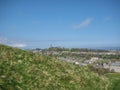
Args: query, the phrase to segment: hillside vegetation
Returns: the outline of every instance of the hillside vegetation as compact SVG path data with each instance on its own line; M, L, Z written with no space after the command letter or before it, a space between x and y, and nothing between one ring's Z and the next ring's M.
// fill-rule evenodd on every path
M25 51L20 49L14 48L8 46L0 45L0 90L109 90L109 86L111 85L108 79L104 77L91 72L86 68L88 67L81 67L77 65L70 63L58 60L57 60L54 58L47 56L43 56L36 53L36 54L31 53L33 52Z
M113 90L120 90L120 73L108 73L106 76L110 79L112 83L111 88Z

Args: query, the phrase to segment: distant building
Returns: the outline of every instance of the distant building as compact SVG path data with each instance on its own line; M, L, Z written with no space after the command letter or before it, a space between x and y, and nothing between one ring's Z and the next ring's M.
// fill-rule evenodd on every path
M93 61L100 59L97 57L92 57L91 60L95 60Z
M78 65L80 63L78 62L73 62Z
M89 60L85 60L84 63L91 64L95 62L100 58L96 57L93 57Z
M110 64L108 64L104 63L103 66L105 68L109 69L110 70L114 70L116 72L120 72L120 62L118 61L115 62Z

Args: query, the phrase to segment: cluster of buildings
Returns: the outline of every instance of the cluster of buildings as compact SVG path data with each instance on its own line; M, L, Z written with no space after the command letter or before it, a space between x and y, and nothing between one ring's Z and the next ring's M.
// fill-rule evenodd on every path
M85 60L84 63L89 64L91 64L99 60L99 58L97 57L93 57L89 60Z
M96 64L96 62L99 62L100 60L100 58L96 57L91 57L91 59L87 60L82 61L84 62L79 62L79 61L74 59L70 57L65 57L67 58L63 57L60 57L57 59L62 60L73 63L77 65L84 66L86 66L90 64L95 64L93 65L97 68L103 68L111 70L109 71L113 70L115 72L120 72L120 61L114 62L108 64L104 63L101 65ZM64 51L60 52L56 51L50 51L46 49L42 50L43 49L36 49L32 50L33 52L34 53L38 53L48 55L61 55L63 53L68 53L68 51ZM113 54L113 55L116 53L112 52L106 52L106 54L111 55L109 54ZM76 52L72 52L70 53L74 53Z
M104 63L103 65L103 69L104 68L111 70L109 71L120 72L120 61L115 61L117 62L113 62L109 64Z

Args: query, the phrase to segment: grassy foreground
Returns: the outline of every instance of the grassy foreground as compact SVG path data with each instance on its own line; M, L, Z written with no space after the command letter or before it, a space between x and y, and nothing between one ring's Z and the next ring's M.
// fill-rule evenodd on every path
M120 73L108 73L106 76L110 79L112 83L111 88L111 90L120 90Z
M26 51L15 48L7 47L9 46L0 45L0 90L109 90L109 87L111 84L107 78L103 77L91 72L86 68L80 67L78 65L74 65L70 63L62 61L57 60L51 57L39 55L40 54L34 54L31 52Z

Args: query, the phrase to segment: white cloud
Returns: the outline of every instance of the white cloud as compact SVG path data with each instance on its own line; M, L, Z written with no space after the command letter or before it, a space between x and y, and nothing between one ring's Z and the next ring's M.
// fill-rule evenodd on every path
M12 44L9 46L16 47L22 48L28 46L26 44L16 43L17 44Z
M74 29L79 29L85 27L86 27L91 23L93 19L92 18L88 18L86 19L82 22L80 24L76 25L73 26Z
M28 46L26 44L19 40L12 40L5 37L0 37L0 44L3 44L11 46L16 47L22 48Z

